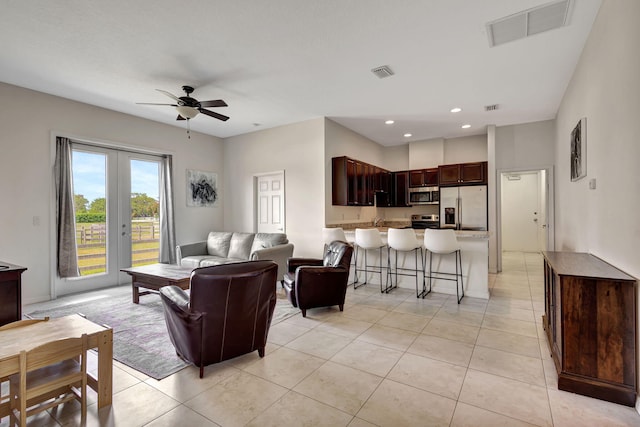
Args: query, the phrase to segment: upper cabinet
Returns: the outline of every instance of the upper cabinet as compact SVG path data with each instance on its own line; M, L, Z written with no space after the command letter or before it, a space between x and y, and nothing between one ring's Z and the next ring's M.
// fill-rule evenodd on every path
M375 191L391 192L391 172L370 164L343 156L332 158L332 204L344 206L373 206L375 201Z
M396 207L407 207L411 206L409 203L408 191L409 177L409 171L402 171L398 172L393 172L393 182L392 193L391 206Z
M480 162L445 165L434 168L406 171L392 172L358 160L344 156L332 158L332 204L342 206L409 207L408 187L425 187L487 184L487 162Z
M433 168L431 169L427 169L413 170L409 171L409 187L438 186L439 180L439 168Z
M439 166L439 186L445 186L487 184L487 162L474 162L472 163L468 163L445 165Z

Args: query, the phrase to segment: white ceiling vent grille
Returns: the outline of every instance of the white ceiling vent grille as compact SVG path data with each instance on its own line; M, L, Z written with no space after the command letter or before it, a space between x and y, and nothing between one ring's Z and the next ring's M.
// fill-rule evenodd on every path
M385 78L394 75L394 72L386 65L382 66L376 67L371 70L375 76L376 75L379 78Z
M561 0L517 13L513 15L487 23L487 29L490 47L492 47L512 41L561 27L567 25L570 6L570 0Z
M497 110L499 108L498 104L493 104L491 105L486 105L484 108L484 109L486 112L493 111Z

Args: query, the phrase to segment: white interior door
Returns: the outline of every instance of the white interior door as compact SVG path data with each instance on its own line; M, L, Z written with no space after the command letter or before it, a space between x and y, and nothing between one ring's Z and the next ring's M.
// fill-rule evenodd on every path
M502 216L502 251L513 251L536 252L540 251L539 233L540 215L541 210L538 172L531 173L503 173L501 182L502 192L501 196Z
M256 212L257 232L272 233L285 233L285 187L284 172L276 172L272 173L256 176Z
M540 209L538 217L538 231L539 251L546 251L548 247L548 229L549 227L547 214L548 208L547 204L548 196L548 187L547 170L541 170L539 174L539 191Z

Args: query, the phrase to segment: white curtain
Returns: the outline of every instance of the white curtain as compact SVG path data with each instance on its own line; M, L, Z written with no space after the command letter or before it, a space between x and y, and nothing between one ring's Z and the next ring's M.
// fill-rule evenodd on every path
M68 138L56 137L56 152L54 168L54 175L56 190L56 202L57 270L59 277L63 278L79 276L77 257L76 235L74 205L72 174L72 155L71 142Z
M177 262L176 257L176 245L173 203L172 163L172 156L165 155L161 163L160 182L160 199L159 203L160 217L160 262L163 263L175 264Z

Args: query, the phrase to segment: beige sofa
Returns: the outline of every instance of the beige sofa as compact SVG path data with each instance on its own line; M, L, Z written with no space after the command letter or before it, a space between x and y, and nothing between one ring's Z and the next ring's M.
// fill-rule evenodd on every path
M287 260L293 255L293 244L288 242L286 234L280 233L256 233L234 232L210 232L206 241L198 242L176 246L178 263L183 267L194 268L231 263L249 260L272 260L278 264L278 280L282 280L286 269Z

